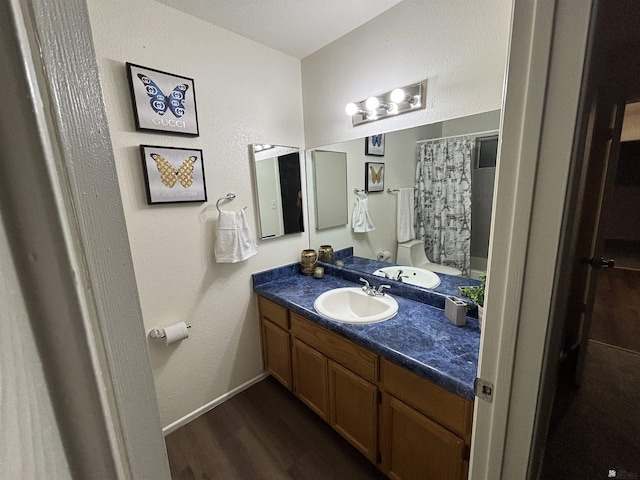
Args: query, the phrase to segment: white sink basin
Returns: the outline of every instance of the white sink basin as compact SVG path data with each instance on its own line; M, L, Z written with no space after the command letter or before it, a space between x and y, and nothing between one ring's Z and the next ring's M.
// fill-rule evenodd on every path
M398 274L400 271L400 281L425 288L435 288L440 285L440 279L438 275L431 271L422 268L407 266L392 266L377 270L372 274L392 279L398 279Z
M361 324L381 322L389 319L396 315L398 308L396 300L388 295L380 296L371 296L363 292L361 288L349 287L344 288L339 288L328 291L322 294L315 300L314 305L315 310L322 315L333 320L346 323Z

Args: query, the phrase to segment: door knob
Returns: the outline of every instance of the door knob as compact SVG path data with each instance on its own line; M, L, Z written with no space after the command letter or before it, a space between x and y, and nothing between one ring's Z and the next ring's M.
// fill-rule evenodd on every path
M615 261L612 259L606 260L601 256L599 259L595 257L588 259L584 256L580 261L580 263L590 265L594 268L598 269L602 267L613 268L615 267Z

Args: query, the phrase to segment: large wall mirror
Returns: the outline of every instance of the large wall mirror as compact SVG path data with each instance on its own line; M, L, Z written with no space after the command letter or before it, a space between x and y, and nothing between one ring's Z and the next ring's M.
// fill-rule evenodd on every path
M466 210L470 211L468 262L464 275L476 278L486 271L494 185L496 148L500 117L500 110L495 110L484 113L394 132L386 133L384 139L385 148L383 156L369 156L365 154L365 138L324 146L316 150L343 152L347 159L346 181L350 216L359 197L366 195L369 213L375 229L366 233L353 232L351 216L346 225L325 229L315 228L315 223L310 222L310 248L318 249L320 245L330 244L335 249L354 247L354 257L396 263L398 251L397 232L396 228L397 190L401 188L415 188L418 184L433 180L425 177L444 175L458 168L457 163L447 163L435 168L432 173L418 172L419 159L428 156L442 156L453 155L454 147L440 144L441 139L456 139L461 136L467 137L464 143L458 142L455 148L468 149L469 168L455 173L464 177L470 186L469 198L459 202L452 200L451 192L434 183L422 188L421 197L447 213L439 216L451 222L446 228L455 229L454 218ZM355 193L354 189L364 189L366 163L384 164L384 190L377 192ZM318 197L313 176L312 160L314 155L308 151L306 155L308 177L307 181L310 216L317 207L313 204ZM446 250L456 247L445 230L438 248ZM480 149L485 152L478 163ZM433 245L427 245L427 250L433 251ZM434 147L420 147L426 143ZM356 264L354 268L362 269Z
M260 144L255 144L250 146L250 156L253 167L255 194L258 210L258 219L261 239L269 239L304 231L304 213L301 183L301 169L300 152L298 148L284 146Z

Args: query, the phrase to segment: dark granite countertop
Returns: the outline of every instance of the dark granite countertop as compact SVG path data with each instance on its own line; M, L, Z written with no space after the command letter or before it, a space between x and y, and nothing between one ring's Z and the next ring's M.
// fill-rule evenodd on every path
M394 318L379 323L358 325L336 322L320 315L313 308L314 301L320 294L335 288L361 286L357 279L361 276L375 285L388 282L379 277L331 265L325 265L325 277L320 279L300 274L298 263L252 275L254 291L327 329L342 335L360 345L371 350L456 394L468 399L474 399L473 385L477 370L480 334L478 323L475 318L467 317L465 326L457 327L446 318L443 311L444 295L434 293L426 294L424 289L415 289L410 286L395 285L388 293L397 300L399 307L398 313Z

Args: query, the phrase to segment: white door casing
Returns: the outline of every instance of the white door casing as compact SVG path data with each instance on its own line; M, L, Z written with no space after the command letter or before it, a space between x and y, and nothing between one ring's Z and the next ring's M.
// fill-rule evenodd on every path
M9 0L0 6L3 107L0 111L0 206L10 252L1 258L11 258L19 277L20 295L16 294L15 306L23 299L26 306L25 328L33 337L50 397L49 407L58 427L66 456L55 463L62 473L66 465L73 478L154 479L170 478L158 411L108 129L85 2L80 0L53 3L40 0ZM33 478L30 472L39 472L53 462L44 442L24 443L24 460L16 467L21 473L15 478ZM3 390L3 394L20 399L26 390Z
M533 448L532 436L551 305L566 191L591 16L592 1L550 1L514 0L508 68L501 124L501 141L494 198L487 289L478 376L495 384L492 404L476 398L470 470L470 479L503 479L515 480L527 478Z

